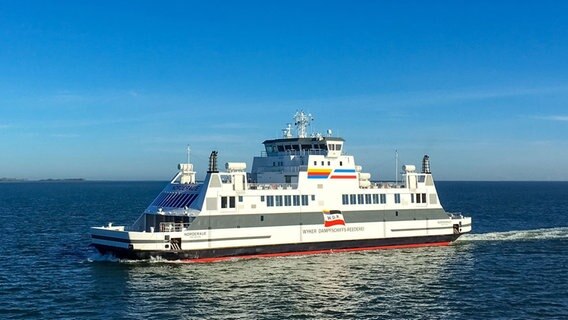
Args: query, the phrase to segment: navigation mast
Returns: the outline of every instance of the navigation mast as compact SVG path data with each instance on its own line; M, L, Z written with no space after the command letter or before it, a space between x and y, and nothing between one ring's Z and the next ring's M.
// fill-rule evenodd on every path
M300 110L301 111L297 111L293 118L295 121L295 125L297 129L298 138L306 138L307 136L307 128L313 120L313 118L311 114L307 114Z

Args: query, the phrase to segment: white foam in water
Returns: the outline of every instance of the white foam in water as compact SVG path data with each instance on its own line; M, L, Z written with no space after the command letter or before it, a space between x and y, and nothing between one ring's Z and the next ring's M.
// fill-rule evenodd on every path
M568 227L560 227L558 228L548 228L529 230L519 230L503 232L497 232L477 234L465 234L456 241L501 241L524 240L536 240L555 239L568 238Z
M90 262L119 262L119 259L115 256L114 255L109 253L103 255L97 252L93 254L88 258L86 259Z

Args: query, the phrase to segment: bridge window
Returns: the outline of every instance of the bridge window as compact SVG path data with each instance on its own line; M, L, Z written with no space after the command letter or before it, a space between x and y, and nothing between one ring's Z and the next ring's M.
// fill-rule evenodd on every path
M337 151L341 151L342 145L341 144L337 144L336 143L335 148Z
M349 204L349 196L347 194L343 194L342 197L342 204L346 205Z
M371 194L365 194L365 203L367 204L371 204Z
M282 196L275 196L275 202L276 206L281 206L283 205Z
M267 196L266 198L267 202L267 206L269 207L273 207L274 205L274 196Z
M386 204L386 194L380 194L380 203L382 204Z

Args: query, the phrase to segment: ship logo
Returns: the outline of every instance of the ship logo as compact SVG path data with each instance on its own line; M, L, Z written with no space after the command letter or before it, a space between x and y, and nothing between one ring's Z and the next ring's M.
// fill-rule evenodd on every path
M357 177L356 170L354 169L335 169L330 177L332 179L356 179Z
M357 174L355 169L336 169L326 168L328 169L322 168L308 168L308 179L357 179Z
M331 227L337 225L341 225L345 226L345 221L343 215L340 210L324 210L323 213L324 223L324 227Z
M331 169L314 169L310 168L308 171L308 179L327 179L332 171Z

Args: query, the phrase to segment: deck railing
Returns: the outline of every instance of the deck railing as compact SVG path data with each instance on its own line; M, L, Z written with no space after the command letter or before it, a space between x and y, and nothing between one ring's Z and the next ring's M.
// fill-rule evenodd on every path
M186 223L166 222L161 222L159 231L162 232L180 232L188 230L188 229L191 224L192 223Z

